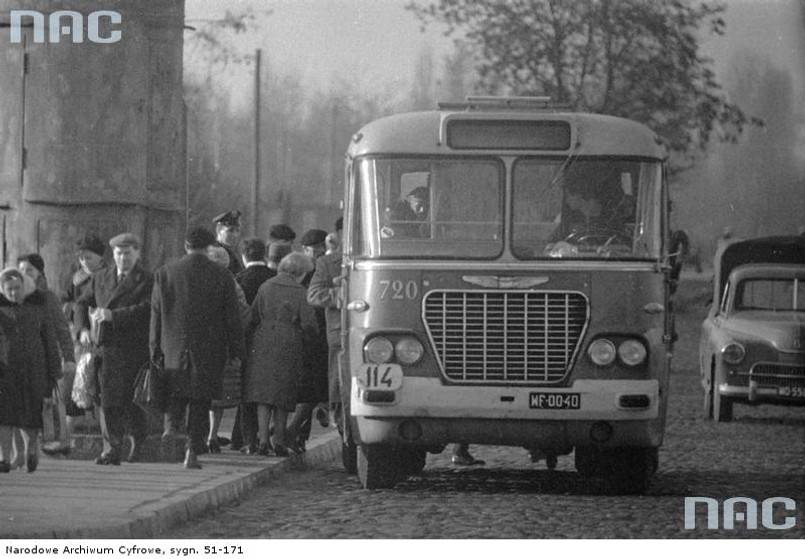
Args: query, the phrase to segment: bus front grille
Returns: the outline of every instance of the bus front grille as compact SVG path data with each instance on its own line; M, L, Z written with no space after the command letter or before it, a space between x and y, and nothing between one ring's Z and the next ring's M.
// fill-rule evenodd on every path
M445 375L450 381L483 384L552 384L560 382L569 372L587 322L588 308L586 297L577 292L491 291L432 291L424 297L424 321L435 352Z

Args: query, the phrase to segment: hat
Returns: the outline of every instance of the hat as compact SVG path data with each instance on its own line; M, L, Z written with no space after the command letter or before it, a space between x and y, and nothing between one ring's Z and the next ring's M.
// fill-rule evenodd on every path
M239 210L232 210L223 213L213 218L213 223L219 223L225 226L233 226L240 227L241 225L240 219L241 213Z
M39 254L35 253L31 253L18 257L18 264L21 262L28 262L38 270L40 274L44 273L45 264L43 258Z
M408 193L407 197L413 197L425 199L429 199L429 188L426 186L421 186L412 190Z
M310 229L304 233L300 240L300 245L307 247L315 245L324 243L328 232L318 229Z
M138 236L132 233L126 232L117 235L111 239L110 238L109 245L112 247L126 247L130 246L135 249L139 250L142 244Z
M188 232L185 239L185 243L187 248L195 250L201 249L205 249L216 242L214 234L204 227L196 227Z
M269 236L270 240L289 241L293 241L296 237L296 235L292 228L287 225L283 224L279 224L273 225L269 228Z
M105 249L105 244L99 237L93 234L87 234L85 237L77 241L76 246L77 250L88 250L100 256L103 256Z
M275 263L279 263L285 256L294 251L291 244L280 242L274 242L270 244L268 252L268 260Z

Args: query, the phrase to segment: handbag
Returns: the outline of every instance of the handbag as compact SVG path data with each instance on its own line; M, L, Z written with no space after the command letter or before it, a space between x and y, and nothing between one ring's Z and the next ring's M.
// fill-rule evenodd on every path
M74 403L81 409L87 410L92 408L95 402L97 394L97 370L99 366L100 358L97 354L95 349L90 347L84 347L76 365L76 374L72 390L71 397Z
M147 412L163 412L166 408L168 396L168 387L163 367L152 361L150 361L141 367L134 382L134 387L133 402Z

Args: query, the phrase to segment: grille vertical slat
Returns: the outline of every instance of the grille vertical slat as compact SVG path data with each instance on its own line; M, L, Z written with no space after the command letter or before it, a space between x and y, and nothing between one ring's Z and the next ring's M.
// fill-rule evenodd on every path
M500 383L553 384L561 381L568 373L585 327L588 315L587 300L582 293L573 292L480 291L435 291L427 294L423 300L425 323L446 377L453 381L491 384Z

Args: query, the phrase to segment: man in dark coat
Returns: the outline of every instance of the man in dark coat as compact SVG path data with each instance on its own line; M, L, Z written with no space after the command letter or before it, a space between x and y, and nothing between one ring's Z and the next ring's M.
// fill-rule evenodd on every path
M243 264L236 248L238 244L241 224L240 218L242 213L237 210L232 210L216 216L213 220L215 224L216 238L215 244L224 248L227 252L229 256L229 263L227 267L232 274L236 275L244 270Z
M328 385L330 416L331 422L340 425L342 404L342 397L339 376L338 355L341 350L341 313L339 297L341 282L342 250L340 249L320 257L316 261L314 272L309 284L307 294L308 303L313 306L325 309L325 315L328 347ZM338 220L336 226L342 225L343 221ZM341 234L340 228L336 233Z
M158 361L164 358L164 367L169 376L172 392L171 398L170 421L174 425L183 418L189 405L189 415L187 422L188 440L184 464L186 468L201 468L196 455L203 451L207 430L205 426L212 399L220 398L222 389L222 373L227 357L241 361L245 355L244 333L239 312L234 278L227 270L210 260L206 255L208 247L215 243L215 238L209 230L197 227L188 233L185 243L186 255L159 268L155 273L154 287L151 302L150 345L152 359Z
M126 431L133 437L132 451L128 458L132 461L137 460L137 449L141 448L147 434L147 423L143 410L133 403L133 385L139 370L149 360L148 339L150 304L153 277L140 264L141 241L135 234L123 233L112 238L109 243L113 248L114 265L92 276L90 288L76 303L80 306L81 338L84 343L95 342L100 349L102 362L99 375L101 406L101 426L104 443L103 453L95 460L98 465L119 465Z
M260 238L253 238L242 241L241 250L246 268L236 276L236 280L243 290L247 303L251 305L261 285L271 278L277 275L276 270L269 268L266 261L266 245ZM237 410L232 434L231 449L251 454L257 452L257 431L258 427L256 406L251 403L243 403Z
M304 450L311 431L313 412L318 405L322 411L328 408L328 376L329 354L324 307L314 307L318 328L318 334L316 338L309 340L309 348L306 348L305 356L306 360L305 375L300 379L296 410L288 429L290 442L296 445L297 450ZM300 242L306 254L315 265L316 260L325 255L327 231L319 229L310 229L302 235ZM309 286L313 273L312 269L300 283L306 288Z

